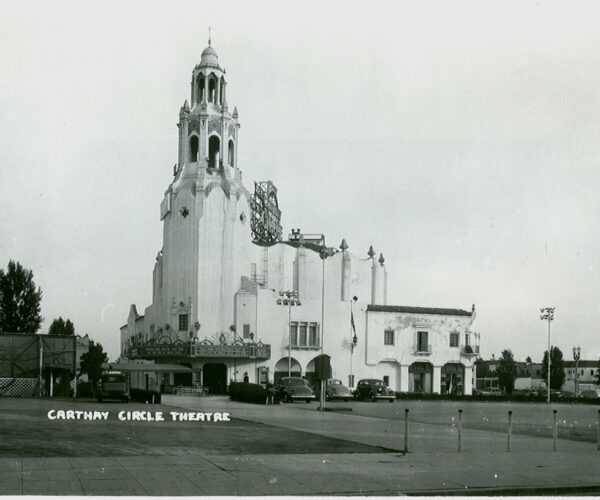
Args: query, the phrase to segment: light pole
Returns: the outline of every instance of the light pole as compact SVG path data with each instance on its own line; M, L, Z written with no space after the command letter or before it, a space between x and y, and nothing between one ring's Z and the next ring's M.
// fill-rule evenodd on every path
M578 395L579 384L578 383L579 378L578 369L578 365L581 355L581 349L578 345L578 347L573 347L573 358L575 362L575 397L579 396Z
M357 339L355 326L353 312L354 307L359 297L353 296L351 303L351 355L350 366L350 375L349 386L353 388L353 367L352 369L353 363L353 351L357 344Z
M550 403L550 384L551 376L550 378L551 368L551 355L550 332L550 325L554 318L555 307L547 307L545 308L540 308L540 319L548 322L548 345L547 368L547 403Z
M324 345L324 335L325 331L324 324L325 296L325 262L326 258L333 256L335 252L335 249L330 247L323 247L319 253L320 257L322 260L322 286L321 317L321 347L320 351L321 355L320 359L321 367L323 367ZM320 411L324 411L325 401L325 385L321 378L320 389Z
M289 291L280 291L279 293L280 299L277 299L276 303L279 305L288 306L288 377L291 377L291 346L292 342L291 327L291 310L292 306L300 306L301 302L298 297L298 292L294 290Z

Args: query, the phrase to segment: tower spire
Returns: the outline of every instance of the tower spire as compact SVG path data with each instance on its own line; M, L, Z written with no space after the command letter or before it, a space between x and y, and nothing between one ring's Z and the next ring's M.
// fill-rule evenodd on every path
M209 34L208 39L208 45L211 46L211 28L209 25L208 30Z

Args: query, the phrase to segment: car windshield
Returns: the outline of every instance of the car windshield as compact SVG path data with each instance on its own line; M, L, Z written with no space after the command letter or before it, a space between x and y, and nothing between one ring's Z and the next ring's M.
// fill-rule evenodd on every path
M290 386L302 386L306 385L306 383L303 379L297 378L286 378L288 379L284 379L284 384Z
M125 376L121 374L109 374L111 375L106 375L102 377L102 381L105 383L118 383L125 382Z

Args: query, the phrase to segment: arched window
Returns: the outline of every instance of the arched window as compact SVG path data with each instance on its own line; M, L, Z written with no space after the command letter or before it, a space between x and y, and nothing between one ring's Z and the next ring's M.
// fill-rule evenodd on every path
M194 135L190 138L189 143L189 161L192 162L197 162L198 158L198 153L199 145L198 136Z
M209 163L208 168L219 168L220 152L220 140L217 135L213 135L209 137L209 153L208 157L209 159Z
M234 150L235 148L234 143L232 139L230 139L228 145L228 164L233 167L234 165Z
M222 77L219 81L219 104L222 105L223 105L224 99L224 80Z
M204 100L205 84L205 82L204 75L200 74L198 75L197 86L197 98L196 102L200 103Z
M208 101L211 102L215 103L216 101L216 81L214 77L210 77L208 83L209 94L208 95Z

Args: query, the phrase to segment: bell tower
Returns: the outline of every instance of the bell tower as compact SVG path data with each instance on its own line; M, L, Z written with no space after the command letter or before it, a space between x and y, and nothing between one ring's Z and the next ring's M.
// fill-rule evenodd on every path
M218 338L234 321L233 304L234 294L239 287L241 276L250 274L252 240L250 226L250 193L243 185L238 163L237 149L239 128L237 108L230 113L227 102L227 86L225 69L221 67L218 56L209 39L209 44L203 51L199 62L192 71L190 96L179 110L178 133L178 159L173 170L173 178L168 187L161 205L160 216L163 223L163 246L155 263L153 304L146 312L146 319L156 329L175 331L180 341L195 337Z

